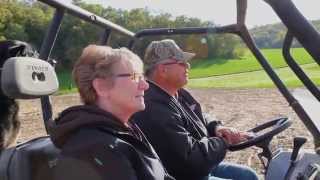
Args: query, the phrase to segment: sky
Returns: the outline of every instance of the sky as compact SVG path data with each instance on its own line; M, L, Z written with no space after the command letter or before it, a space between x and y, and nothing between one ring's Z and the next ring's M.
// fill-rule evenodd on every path
M135 8L148 8L152 13L157 14L166 12L171 14L175 16L184 15L190 17L194 17L199 18L202 20L207 20L212 21L216 24L220 25L224 25L228 24L235 23L236 19L236 0L164 0L84 0L85 2L90 3L96 3L101 4L106 7L109 6L116 8L126 9L129 10ZM248 0L248 5L247 12L246 23L249 28L262 25L275 23L280 21L269 5L262 0ZM320 0L292 0L296 5L297 8L304 14L307 19L314 20L320 19L320 14L318 9L320 8Z

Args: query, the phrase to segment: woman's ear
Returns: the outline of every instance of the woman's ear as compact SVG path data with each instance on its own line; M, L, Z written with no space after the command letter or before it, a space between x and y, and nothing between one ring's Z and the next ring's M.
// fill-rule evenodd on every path
M95 78L92 83L93 87L95 90L98 97L108 97L109 95L109 91L110 87L108 87L106 80L102 78Z

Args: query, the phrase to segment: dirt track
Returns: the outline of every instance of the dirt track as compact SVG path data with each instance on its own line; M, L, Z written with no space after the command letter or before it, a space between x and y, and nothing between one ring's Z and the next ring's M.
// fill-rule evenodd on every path
M193 89L191 91L202 104L203 110L211 115L213 115L224 123L225 126L235 127L238 129L245 130L272 119L281 116L287 116L291 118L293 122L293 124L290 128L273 139L272 146L275 147L291 148L294 135L295 136L304 136L308 138L308 142L304 147L313 148L311 136L285 100L277 90L273 89L263 89L255 90L251 89L237 90L209 89L205 90ZM22 128L21 133L18 139L19 143L38 136L45 135L45 130L42 121L42 114L40 110L40 102L37 100L25 100L20 102L20 118L22 122ZM254 148L250 148L242 151L228 153L226 160L238 163L249 165L261 173L262 165L260 164L256 155L259 150ZM71 94L73 95L53 96L52 101L54 108L54 116L56 117L58 113L67 107L80 103L79 98L77 94Z

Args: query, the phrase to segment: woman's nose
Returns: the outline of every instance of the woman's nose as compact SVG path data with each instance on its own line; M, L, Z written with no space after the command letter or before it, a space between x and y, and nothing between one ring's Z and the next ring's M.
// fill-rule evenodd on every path
M149 84L148 83L145 79L141 79L139 82L139 89L144 90L144 91L148 89L149 88Z

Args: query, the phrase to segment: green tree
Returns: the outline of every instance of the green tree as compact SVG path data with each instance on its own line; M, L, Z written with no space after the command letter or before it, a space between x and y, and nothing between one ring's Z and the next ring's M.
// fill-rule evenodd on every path
M13 0L11 1L0 1L0 39L16 39L28 42L34 45L39 49L45 34L53 16L54 9L42 3L37 2L33 0ZM73 0L74 4L93 13L105 18L110 21L120 25L134 32L147 28L163 28L186 27L199 27L214 26L214 22L204 21L204 22L197 18L182 16L175 17L168 13L164 13L153 15L149 9L145 8L141 8L129 10L116 9L111 7L104 7L98 4L89 4L81 0ZM80 52L83 47L90 43L97 43L103 31L102 28L90 24L70 15L65 14L62 24L52 56L59 61L58 68L70 68L74 60L78 57ZM207 37L207 43L206 48L209 50L208 55L214 57L232 57L239 56L241 53L237 50L241 43L240 41L229 35L211 35ZM174 36L147 37L142 39L135 48L136 52L142 57L145 49L145 48L152 40L156 40L164 38L172 38L178 42L181 47L198 52L203 55L207 50L204 51L203 46L200 42L202 36L178 35ZM131 39L120 34L112 31L109 43L113 47L118 47L127 46ZM280 34L275 31L273 36L276 40L272 41L268 40L268 46L274 45L278 45L278 39L282 38L284 34ZM266 37L265 35L262 35L257 38ZM261 30L256 30L260 33Z

